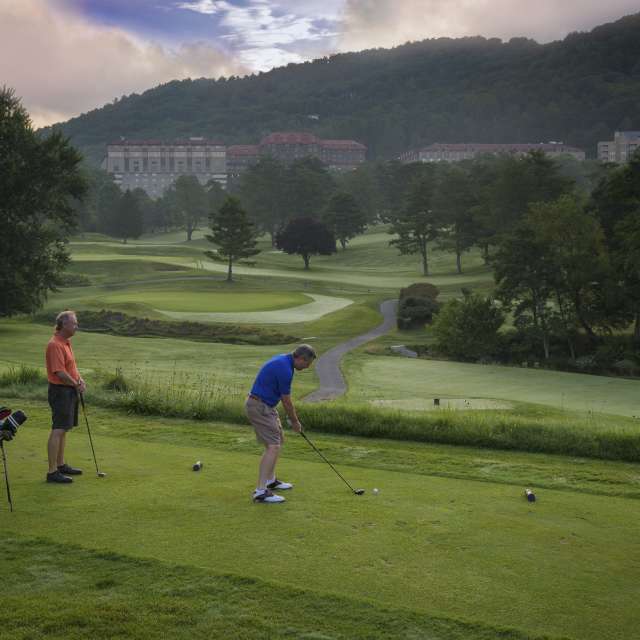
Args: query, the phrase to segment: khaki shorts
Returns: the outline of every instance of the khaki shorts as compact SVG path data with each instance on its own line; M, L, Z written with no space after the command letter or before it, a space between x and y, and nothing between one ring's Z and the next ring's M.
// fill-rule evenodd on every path
M245 403L245 412L255 431L257 441L263 444L268 445L272 444L281 445L284 440L284 436L278 412L275 408L269 406L263 402L254 398L248 397Z

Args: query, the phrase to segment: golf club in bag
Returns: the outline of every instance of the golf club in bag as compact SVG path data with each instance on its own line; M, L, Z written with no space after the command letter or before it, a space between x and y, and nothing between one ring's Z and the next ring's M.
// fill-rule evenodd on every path
M363 495L365 491L364 489L354 489L350 484L337 470L329 461L317 448L308 438L305 433L301 429L300 434L309 444L314 450L331 468L349 488L355 495Z
M7 497L11 512L13 512L13 506L8 471L6 453L4 447L4 440L11 441L15 435L18 427L27 420L27 416L20 410L12 413L11 409L4 407L0 407L0 448L2 455Z
M94 448L86 410L85 404L84 397L82 392L78 392L78 394L82 408L83 413L86 425L90 443L97 475L98 478L104 478L107 474L99 470Z

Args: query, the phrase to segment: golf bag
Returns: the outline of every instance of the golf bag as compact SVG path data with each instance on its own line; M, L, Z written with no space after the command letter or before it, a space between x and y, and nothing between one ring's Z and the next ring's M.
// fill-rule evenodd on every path
M13 413L11 409L4 407L0 407L0 450L2 454L3 463L7 496L11 511L13 511L13 505L11 495L6 454L4 447L4 441L9 441L13 439L17 432L18 427L27 420L27 416L20 410Z

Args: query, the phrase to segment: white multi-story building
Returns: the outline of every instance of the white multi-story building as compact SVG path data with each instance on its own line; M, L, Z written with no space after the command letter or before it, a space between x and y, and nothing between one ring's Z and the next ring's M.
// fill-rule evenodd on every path
M640 149L640 131L623 131L614 133L614 140L609 141L598 142L598 159L603 162L622 163L626 163L637 150Z
M122 190L141 188L152 198L158 198L181 175L194 175L203 186L212 179L225 186L227 177L226 158L226 148L224 144L203 138L193 137L188 139L165 142L157 140L121 140L107 145L107 155L102 164L103 168L114 176L114 180Z

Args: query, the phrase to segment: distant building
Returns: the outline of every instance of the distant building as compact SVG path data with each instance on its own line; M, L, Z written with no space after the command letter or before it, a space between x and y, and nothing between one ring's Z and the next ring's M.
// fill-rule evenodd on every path
M350 171L365 161L367 146L353 140L323 140L310 133L300 132L274 132L262 139L259 145L237 145L227 148L227 167L230 178L237 178L249 166L258 162L261 157L269 156L286 164L305 157L314 157L320 159L330 170L341 171Z
M102 164L103 168L114 176L114 180L122 190L142 188L150 197L157 198L181 175L195 175L202 185L213 179L224 186L227 178L226 155L226 147L222 143L197 137L187 139L168 142L157 140L121 140L107 145L107 155Z
M227 171L229 179L237 178L250 166L254 164L258 161L260 154L260 149L258 145L234 145L228 147L226 151L226 161Z
M598 142L598 160L605 162L620 163L626 163L640 146L640 131L623 131L619 132L615 132L613 141Z
M472 159L482 154L507 154L521 156L533 151L541 151L550 156L570 155L579 160L584 160L586 156L585 152L581 149L558 142L548 143L514 144L507 143L503 144L462 143L458 144L449 144L435 143L421 149L408 151L402 154L399 159L403 162L455 162L468 159Z

